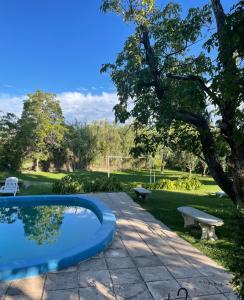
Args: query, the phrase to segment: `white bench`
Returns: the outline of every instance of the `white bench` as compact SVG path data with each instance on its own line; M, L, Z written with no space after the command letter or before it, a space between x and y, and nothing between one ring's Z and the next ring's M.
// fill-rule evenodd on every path
M227 196L227 194L223 191L218 191L220 192L216 192L216 196L220 198Z
M178 207L177 209L182 215L184 219L184 227L188 227L194 225L198 225L201 227L202 233L201 239L203 240L208 239L206 240L211 240L213 241L218 239L215 233L215 226L221 226L224 224L223 220L213 216L209 214L199 210L191 207L184 206L182 207Z
M135 192L137 197L139 198L139 197L143 199L144 201L148 195L151 194L151 191L150 191L146 189L141 187L136 187L138 188L133 188L133 189Z

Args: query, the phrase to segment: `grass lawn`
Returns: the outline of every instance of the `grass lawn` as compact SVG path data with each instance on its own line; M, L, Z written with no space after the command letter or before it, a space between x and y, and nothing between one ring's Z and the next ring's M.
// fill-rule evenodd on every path
M236 265L240 258L239 254L240 250L237 243L238 237L238 226L237 211L229 198L217 198L214 194L219 189L211 177L204 177L196 175L202 183L202 187L198 191L190 192L162 191L163 190L153 191L148 200L139 203L148 211L197 248L207 255L233 271L235 271ZM207 212L224 220L224 226L216 228L216 232L219 238L216 242L200 241L201 231L197 229L185 229L183 226L183 218L177 211L177 207L186 205L191 206ZM40 194L52 194L52 183L67 174L63 173L30 172L28 173L22 173L10 174L16 176L20 179L29 183L29 187L21 191L21 195ZM124 183L138 182L138 184L145 182L149 182L149 174L145 171L129 171L127 172L117 172L111 176L117 176ZM184 172L166 170L164 174L156 174L157 179L162 178L175 179L178 177L188 175ZM91 179L102 176L107 176L107 174L102 172L94 172L80 171L79 174L85 179ZM136 200L133 193L129 192L132 197ZM0 174L2 178L8 174Z

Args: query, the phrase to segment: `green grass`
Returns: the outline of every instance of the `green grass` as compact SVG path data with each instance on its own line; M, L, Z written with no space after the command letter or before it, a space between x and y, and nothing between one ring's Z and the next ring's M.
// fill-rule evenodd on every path
M238 236L236 232L238 231L237 211L228 198L221 199L201 193L190 193L161 191L154 191L152 194L151 199L141 204L141 205L158 219L165 223L173 230L207 255L220 263L224 266L232 269L233 259L235 259L233 256L238 250L237 240ZM191 206L223 219L225 224L221 227L216 228L216 233L220 239L215 242L200 241L201 233L201 229L185 229L183 226L183 219L177 211L178 206Z
M163 191L161 190L153 191L147 201L140 203L143 207L158 219L165 223L173 230L197 248L207 255L233 271L235 271L236 262L240 259L239 254L240 250L237 242L238 238L238 224L237 211L229 198L217 198L214 194L219 189L211 177L204 177L196 175L203 185L198 191L190 192ZM185 229L183 226L183 219L177 211L177 207L186 205L194 207L221 218L224 220L224 226L216 228L216 232L219 238L216 242L199 241L201 233L199 229ZM20 179L29 183L29 187L21 190L21 195L46 194L52 194L52 183L66 175L68 173L27 172L29 173L22 173L10 174L16 176ZM145 182L149 182L149 175L148 171L128 171L124 172L117 172L111 175L118 177L121 182L126 183L136 182L139 184ZM188 175L184 172L166 170L164 174L157 173L156 178L176 179L177 177ZM93 179L96 177L107 176L107 174L102 172L94 172L82 171L77 173L85 179ZM133 193L129 192L136 202L137 201ZM0 174L2 178L9 174Z

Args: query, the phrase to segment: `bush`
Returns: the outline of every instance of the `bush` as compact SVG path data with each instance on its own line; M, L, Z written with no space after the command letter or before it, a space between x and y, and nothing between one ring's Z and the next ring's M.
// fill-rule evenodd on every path
M201 186L201 182L195 177L183 177L176 180L176 189L181 190L196 190L200 188Z
M171 190L175 190L177 189L176 185L176 181L175 180L171 180L166 179L158 181L160 182L160 185L161 189Z
M161 183L159 182L155 182L157 183L143 183L142 186L144 188L154 190L161 189Z
M115 177L111 177L109 178L96 178L96 179L92 181L88 181L84 182L84 188L85 192L112 192L121 191L123 190L123 186L120 181L116 178Z
M121 191L123 190L123 186L118 179L114 177L108 178L95 178L97 179L91 181L87 180L85 181L79 176L73 174L71 175L67 175L57 182L54 183L52 189L54 193L59 194L71 194L87 192L87 193L94 192L112 192Z
M70 175L67 175L65 176L60 180L54 183L53 184L52 191L57 194L71 194L80 193L84 192L84 183L82 182L80 177L74 174Z
M162 179L155 183L144 183L142 186L145 188L155 190L162 190L160 189L169 190L188 190L186 191L196 190L200 188L201 187L201 183L200 182L197 178L193 177L181 177L183 178L179 178L176 180Z
M141 183L142 182L130 182L132 183L127 183L126 186L127 189L130 190L134 188L136 188L142 186Z

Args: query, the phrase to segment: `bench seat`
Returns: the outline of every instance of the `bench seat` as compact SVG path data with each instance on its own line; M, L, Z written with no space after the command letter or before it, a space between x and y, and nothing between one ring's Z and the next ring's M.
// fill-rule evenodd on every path
M151 194L151 191L148 190L144 188L140 187L135 187L137 188L133 188L133 189L135 192L138 198L139 197L141 197L144 201L148 195Z
M184 219L184 227L188 227L193 225L197 225L197 224L201 227L202 231L202 235L201 239L216 240L217 240L217 237L215 233L215 226L220 226L224 225L224 223L222 219L216 217L197 209L191 207L185 206L181 206L183 207L178 207L177 209L182 215Z

